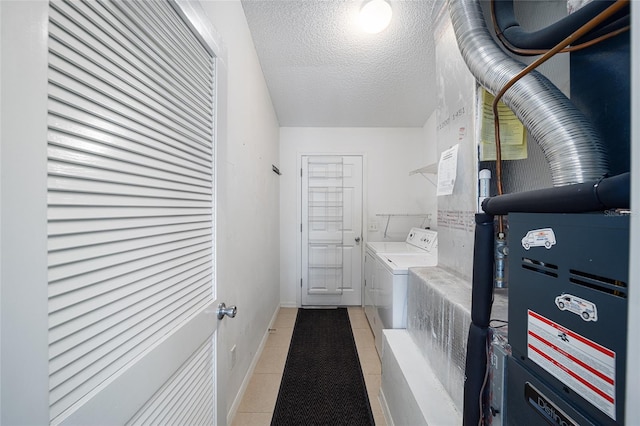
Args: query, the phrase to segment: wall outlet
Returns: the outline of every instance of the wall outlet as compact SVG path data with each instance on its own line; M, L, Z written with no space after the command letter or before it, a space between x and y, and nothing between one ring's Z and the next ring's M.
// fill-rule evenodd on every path
M377 221L369 221L368 224L368 231L373 232L375 232L379 230L379 226Z
M234 346L230 349L231 370L232 369L233 369L236 364L237 360L237 356L236 345L232 345Z

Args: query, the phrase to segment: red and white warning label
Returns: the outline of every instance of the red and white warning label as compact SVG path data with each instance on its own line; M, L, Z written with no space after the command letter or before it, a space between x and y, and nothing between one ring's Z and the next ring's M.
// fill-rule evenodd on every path
M535 312L528 310L528 358L534 362L573 390L614 420L616 420L615 367L615 352L586 338Z

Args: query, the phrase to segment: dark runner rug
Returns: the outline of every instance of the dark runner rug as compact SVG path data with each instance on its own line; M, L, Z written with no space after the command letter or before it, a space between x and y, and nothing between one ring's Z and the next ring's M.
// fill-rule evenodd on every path
M375 425L348 315L347 308L339 309L299 309L271 424L272 426L297 425Z

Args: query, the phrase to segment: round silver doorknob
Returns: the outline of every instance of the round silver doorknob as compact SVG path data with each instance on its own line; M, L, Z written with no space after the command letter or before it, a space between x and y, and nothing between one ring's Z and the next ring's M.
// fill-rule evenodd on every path
M231 317L229 318L233 318L236 316L237 312L237 307L235 306L226 307L225 303L222 303L218 305L217 312L217 317L219 320L223 319L225 315Z

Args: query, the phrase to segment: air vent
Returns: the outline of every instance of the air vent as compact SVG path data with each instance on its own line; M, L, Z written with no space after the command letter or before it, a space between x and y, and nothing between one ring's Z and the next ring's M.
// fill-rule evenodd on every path
M531 271L539 273L556 278L558 277L558 266L556 265L540 261L528 258L522 258L522 268Z
M609 294L623 298L627 298L627 283L619 280L600 276L572 269L570 269L570 282Z

